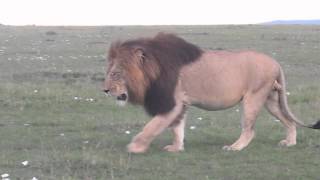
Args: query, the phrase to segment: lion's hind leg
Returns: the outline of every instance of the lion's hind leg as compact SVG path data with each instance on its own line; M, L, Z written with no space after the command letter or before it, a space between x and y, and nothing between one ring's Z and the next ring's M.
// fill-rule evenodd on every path
M251 141L254 137L255 133L254 131L254 127L257 116L264 104L268 95L268 90L269 89L266 88L262 89L258 92L254 93L250 93L250 92L245 95L242 102L243 107L242 124L242 129L241 134L238 140L231 145L229 146L224 146L223 149L226 150L232 150L237 151L241 150L247 146Z
M281 108L279 100L279 92L277 91L272 91L269 96L267 100L265 105L268 111L276 118L280 120L282 124L286 127L287 135L286 134L286 139L280 141L279 144L281 146L292 146L296 144L296 126L295 122L291 121L287 118L286 117L281 110Z

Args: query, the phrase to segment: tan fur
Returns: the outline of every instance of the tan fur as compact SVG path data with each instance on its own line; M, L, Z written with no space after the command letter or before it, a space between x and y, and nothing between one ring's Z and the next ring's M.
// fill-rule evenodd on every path
M208 110L219 110L231 107L242 101L243 110L242 125L242 132L238 140L231 145L223 147L226 150L240 150L247 146L254 137L254 126L256 118L261 108L265 105L272 115L281 120L287 130L287 138L281 141L279 145L290 146L296 144L296 122L284 111L287 111L283 104L280 103L280 96L286 96L281 92L285 89L284 82L278 82L277 80L282 73L281 68L278 63L266 55L250 51L235 52L219 51L208 51L201 56L200 60L186 66L181 70L179 80L177 87L177 92L179 95L176 99L178 104L172 112L165 116L157 116L151 121L147 125L141 133L136 136L128 147L128 152L144 152L154 137L160 133L174 121L174 116L177 116L181 104L196 106ZM181 120L182 124L177 124L173 129L175 137L172 145L168 145L164 149L171 152L181 151L183 148L184 127L185 115ZM145 141L140 140L145 138Z
M129 100L134 103L146 105L146 94L149 89L149 106L154 117L146 125L140 133L134 137L132 141L128 146L128 152L141 153L146 151L153 139L167 128L171 127L175 136L172 144L165 147L164 149L171 152L176 152L184 150L184 131L186 116L185 110L189 106L193 106L212 111L220 110L232 107L241 102L243 109L243 113L241 123L242 127L242 131L239 138L232 144L222 148L226 150L240 150L246 147L255 136L254 127L256 118L263 106L274 116L281 121L286 128L287 132L286 138L278 143L283 146L291 146L296 144L296 125L299 125L316 129L320 129L320 121L316 124L312 126L307 126L296 118L290 110L287 103L286 90L284 74L279 64L271 58L263 54L252 51L240 51L236 52L222 51L198 51L195 47L191 46L187 48L195 50L195 52L201 52L200 56L193 55L197 59L188 59L185 64L181 64L184 59L180 59L178 63L174 62L178 58L187 56L179 48L181 55L176 55L172 49L162 49L164 52L168 50L171 53L170 60L162 58L167 54L156 57L151 52L146 45L145 50L131 48L132 43L142 45L148 40L143 39L137 41L129 42L124 45L114 45L110 51L111 55L107 74L105 91L114 96L118 96L124 93L129 93ZM160 41L157 35L155 43L163 44L174 47L184 47L186 42L171 35L160 35ZM153 106L158 102L163 103L164 96L169 100L173 99L172 108L164 108L164 104ZM121 72L121 77L117 79L111 76L112 72ZM162 87L160 91L154 87ZM174 38L172 42L167 39ZM154 43L152 39L148 43ZM169 90L173 86L173 91ZM154 48L153 52L157 52ZM119 88L112 88L115 86Z

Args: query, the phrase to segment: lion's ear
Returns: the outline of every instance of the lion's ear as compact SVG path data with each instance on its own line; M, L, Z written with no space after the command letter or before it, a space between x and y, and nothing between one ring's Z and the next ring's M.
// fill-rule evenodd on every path
M146 55L145 51L141 48L136 48L138 49L135 49L134 53L141 63L142 64L144 64L146 59Z

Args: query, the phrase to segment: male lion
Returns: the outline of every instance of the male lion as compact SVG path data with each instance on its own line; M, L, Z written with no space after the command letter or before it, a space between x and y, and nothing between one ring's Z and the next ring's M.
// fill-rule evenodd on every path
M286 138L279 143L283 146L291 146L296 144L296 125L320 130L320 121L311 126L307 126L293 115L288 107L284 75L280 65L273 59L261 53L250 51L231 52L227 51L204 51L180 38L171 34L160 33L153 38L145 38L113 43L109 51L108 63L104 91L113 96L119 101L143 105L145 109L153 118L133 140L128 146L128 152L139 153L145 152L154 138L167 128L172 127L175 136L172 144L163 148L171 152L176 152L184 149L184 132L186 116L186 109L190 104L211 111L229 108L241 102L243 107L242 130L240 137L236 142L228 146L224 146L224 150L240 150L247 146L254 137L254 126L258 113L264 105L271 114L281 121L286 128L287 132Z

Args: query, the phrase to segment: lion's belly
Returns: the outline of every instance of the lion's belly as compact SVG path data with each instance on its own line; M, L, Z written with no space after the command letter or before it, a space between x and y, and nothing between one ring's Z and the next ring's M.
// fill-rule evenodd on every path
M187 77L182 83L183 90L189 105L193 105L207 110L218 110L228 108L233 106L237 104L242 98L246 91L246 81L242 80L235 76L236 77L221 78L224 76L219 76L210 73L206 76L196 75L191 77ZM192 78L196 78L198 80L192 80Z
M227 63L228 59L223 60L212 58L208 60L205 59L195 63L183 69L180 76L181 84L183 90L185 94L188 104L192 105L208 110L216 110L225 109L233 106L240 102L247 89L248 81L247 72L240 68L239 62L235 61L232 63Z
M202 104L192 104L193 106L209 111L216 111L226 109L234 106L235 104L228 106L223 105L214 103L209 103L205 104L201 103Z
M185 91L185 95L188 102L187 103L189 104L203 109L215 111L213 110L219 110L229 108L239 103L243 97L243 93L240 91L233 91L231 92L226 89L223 89L221 86L219 89L203 88L195 89L190 89Z

